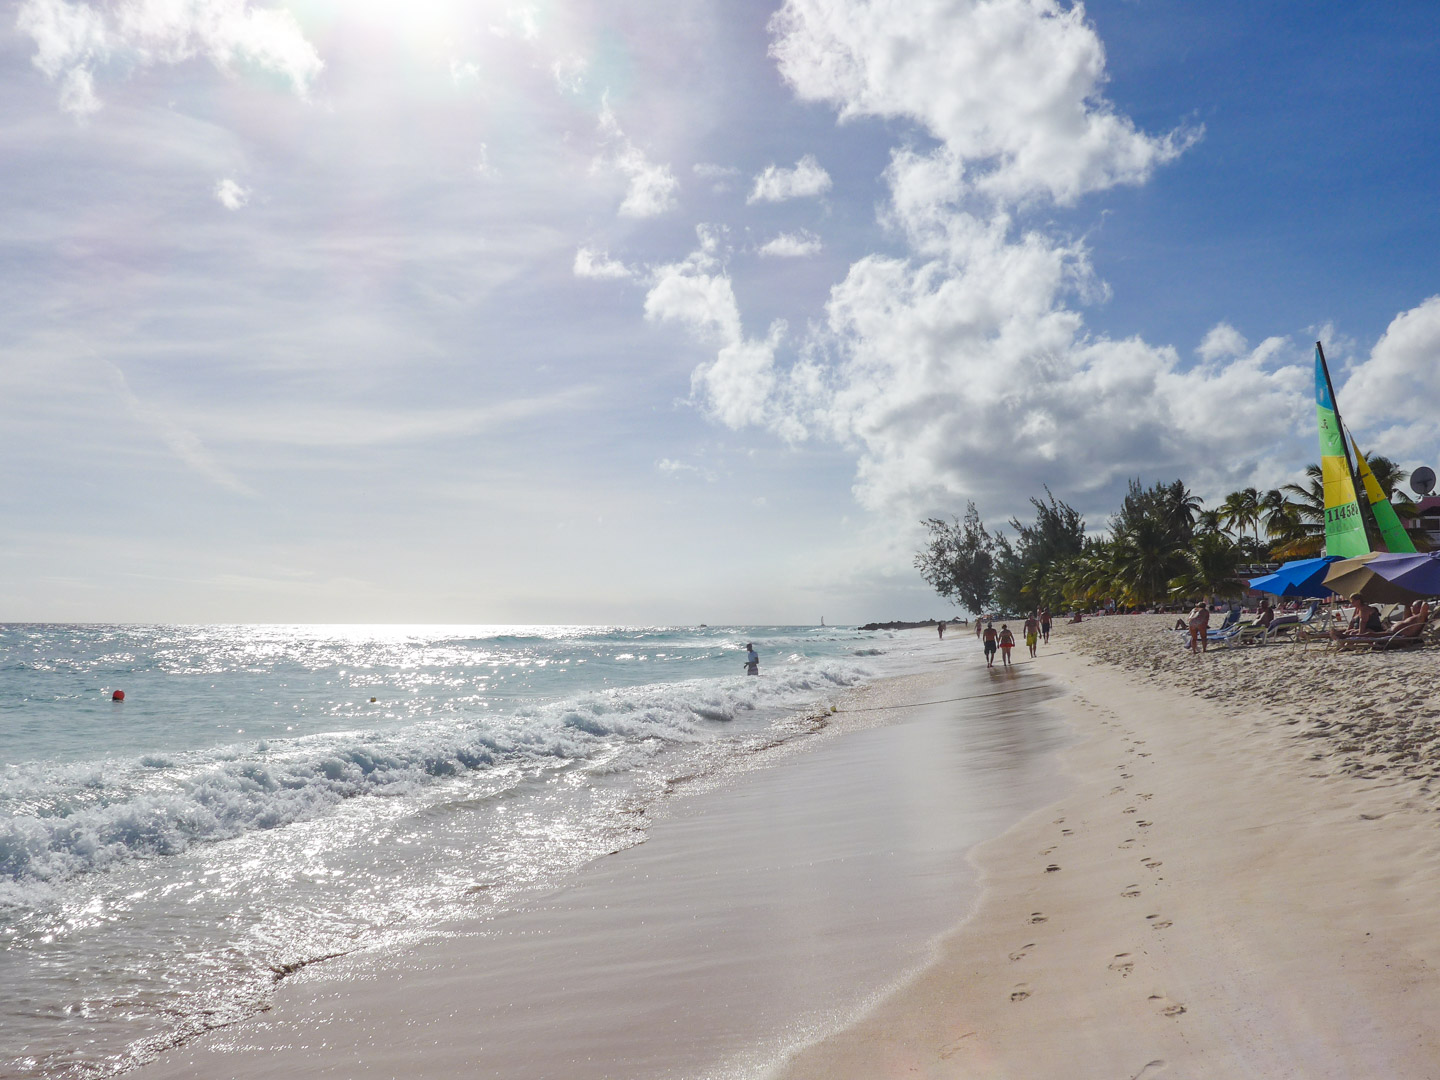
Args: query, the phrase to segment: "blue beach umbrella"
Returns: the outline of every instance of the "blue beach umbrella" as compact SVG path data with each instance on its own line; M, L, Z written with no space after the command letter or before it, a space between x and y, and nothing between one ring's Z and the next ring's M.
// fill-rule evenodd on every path
M1331 595L1333 591L1325 585L1324 581L1329 564L1337 560L1336 555L1296 560L1282 564L1276 571L1250 580L1250 589L1284 597L1322 597Z

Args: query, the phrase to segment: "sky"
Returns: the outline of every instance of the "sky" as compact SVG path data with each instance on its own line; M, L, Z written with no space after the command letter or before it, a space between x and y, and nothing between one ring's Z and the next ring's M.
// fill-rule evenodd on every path
M604 0L10 0L0 28L0 621L835 624L953 614L912 568L922 519L976 507L993 528L1049 488L1101 530L1129 481L1183 480L1205 499L1296 479L1315 458L1313 342L1325 341L1342 413L1369 453L1440 466L1433 414L1440 375L1440 4L1146 0Z

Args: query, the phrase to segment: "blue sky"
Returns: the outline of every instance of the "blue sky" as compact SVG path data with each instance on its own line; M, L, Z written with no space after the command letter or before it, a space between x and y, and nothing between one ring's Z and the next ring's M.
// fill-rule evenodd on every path
M1313 340L1325 339L1345 415L1370 448L1412 465L1438 463L1429 404L1440 390L1440 157L1436 137L1440 8L1430 4L1096 2L1082 8L1036 0L523 3L510 0L303 0L267 6L240 0L19 0L0 29L0 381L8 406L0 448L0 618L57 620L531 622L838 622L942 613L911 567L918 519L975 502L994 524L1047 485L1102 524L1128 477L1183 478L1205 497L1291 480L1316 454L1308 377Z

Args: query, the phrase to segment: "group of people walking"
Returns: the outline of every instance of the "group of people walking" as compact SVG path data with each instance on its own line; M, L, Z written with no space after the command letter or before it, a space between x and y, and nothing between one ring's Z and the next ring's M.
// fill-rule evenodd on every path
M997 649L1001 657L1002 666L1011 667L1011 651L1016 643L1014 634L1004 622L998 631L994 627L994 619L976 620L976 635L982 640L987 667L993 667ZM1038 654L1038 645L1042 639L1048 645L1052 624L1051 615L1048 608L1041 608L1032 613L1026 620L1022 629L1029 654L1034 659Z

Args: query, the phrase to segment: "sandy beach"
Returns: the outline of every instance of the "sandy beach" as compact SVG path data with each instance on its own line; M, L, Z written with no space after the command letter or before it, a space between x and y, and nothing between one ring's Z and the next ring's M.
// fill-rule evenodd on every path
M641 843L595 865L545 901L404 952L318 964L285 980L269 1013L170 1051L133 1075L146 1077L340 1076L954 1078L1438 1076L1440 928L1432 915L1440 878L1432 700L1423 655L1334 655L1326 645L1255 648L1190 657L1158 617L1119 617L1058 629L1050 645L1009 672L987 671L969 634L935 645L935 675L896 680L857 695L809 751L793 748L745 773L698 784Z
M1062 756L1073 790L975 854L986 886L976 914L945 941L937 963L852 1028L795 1056L785 1077L1121 1077L1432 1077L1440 1073L1440 1038L1434 1018L1440 999L1440 931L1433 913L1440 880L1440 840L1435 829L1434 676L1425 656L1334 654L1327 646L1251 648L1193 657L1179 648L1163 617L1118 617L1062 629L1040 661L1069 691L1056 702L1083 740Z

